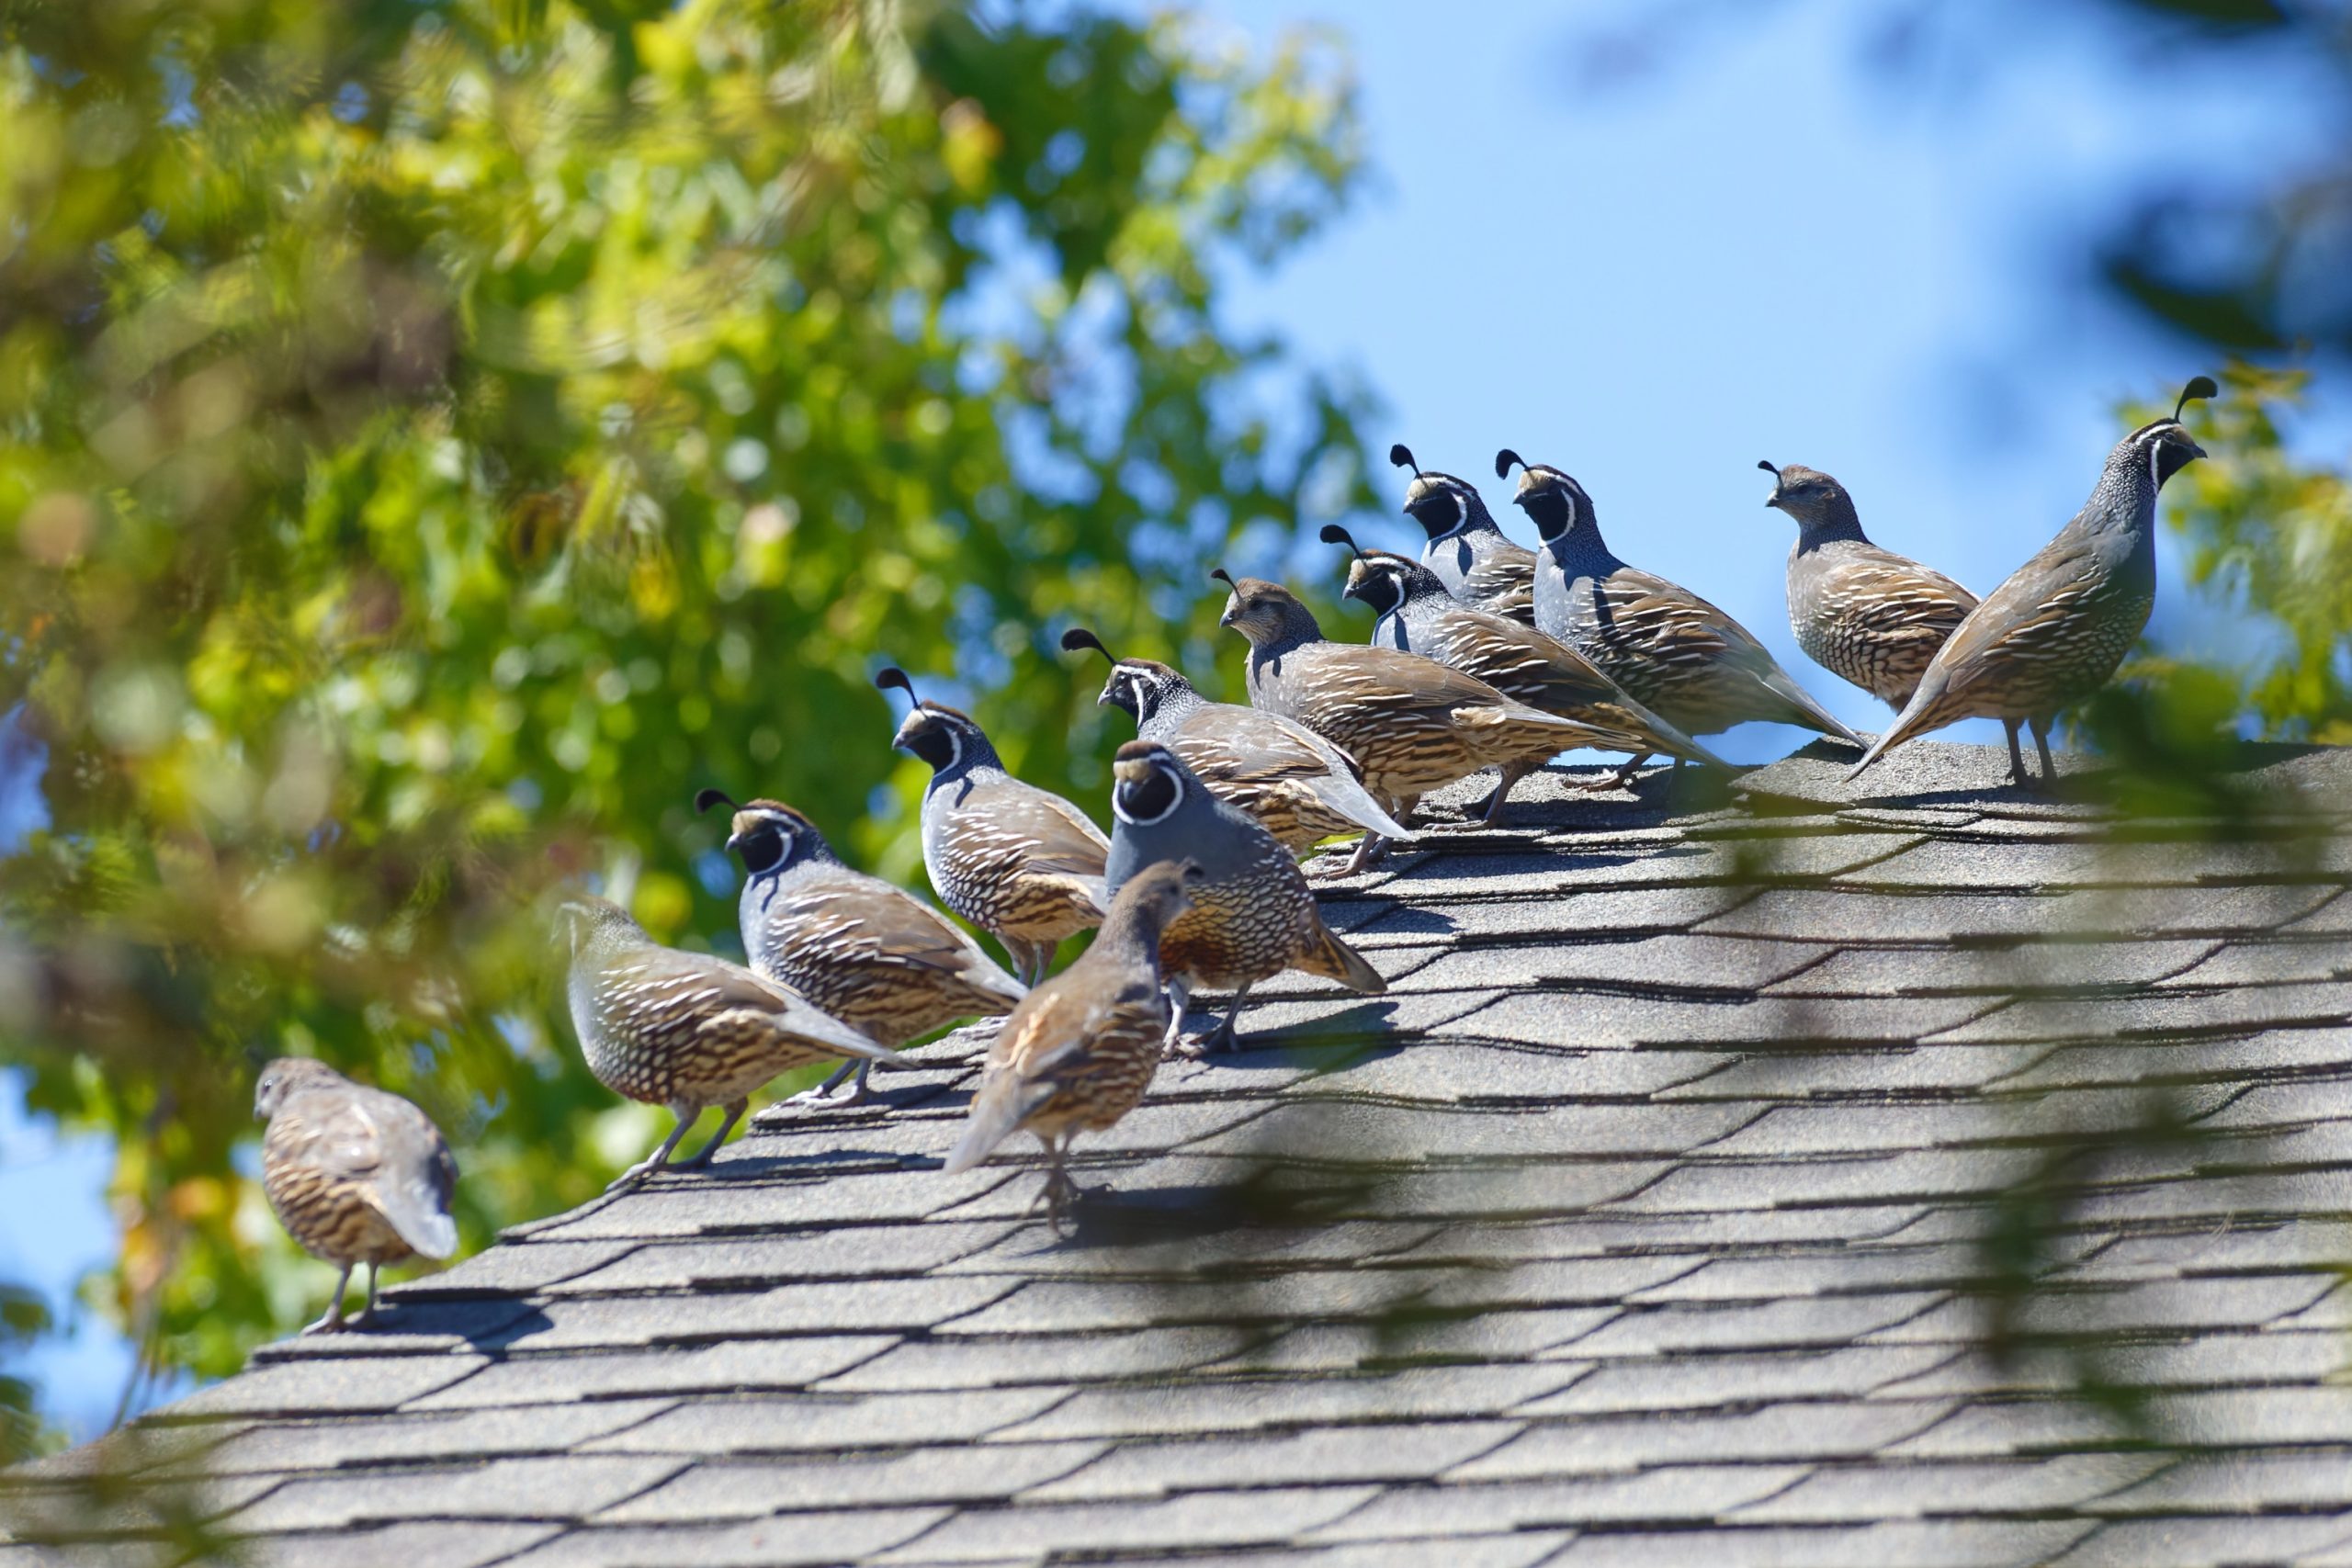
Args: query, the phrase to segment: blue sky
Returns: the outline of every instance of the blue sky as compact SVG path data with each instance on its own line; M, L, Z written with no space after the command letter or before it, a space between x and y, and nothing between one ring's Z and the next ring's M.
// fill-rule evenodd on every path
M2318 141L2290 62L2176 70L2163 47L2096 0L1984 0L1920 9L1938 29L1921 69L1892 76L1864 54L1874 7L1850 3L1572 6L1506 0L1440 10L1387 0L1216 2L1208 16L1262 39L1295 21L1341 21L1353 41L1377 178L1359 209L1275 276L1238 279L1236 321L1281 327L1312 359L1354 368L1392 412L1366 434L1376 449L1405 440L1426 464L1482 481L1506 527L1532 537L1487 474L1498 445L1570 469L1587 485L1618 553L1713 598L1764 637L1796 676L1857 728L1880 728L1884 710L1801 657L1786 627L1781 584L1790 524L1763 506L1758 458L1824 468L1848 484L1873 536L1987 591L2073 514L2122 427L2114 402L2165 391L2210 364L2118 312L2090 287L2083 243L2152 175L2226 183L2267 180ZM28 1125L0 1081L0 1276L38 1285L62 1309L74 1277L112 1253L105 1148ZM128 1350L94 1321L44 1349L33 1366L48 1409L81 1436L104 1424L128 1368ZM1618 18L1675 16L1682 24L1651 39L1657 69L1590 71L1578 46ZM2166 563L2156 620L2160 634L2194 645L2227 639ZM2341 455L2347 426L2341 400L2314 410L2302 442ZM1738 761L1777 756L1795 736L1751 728L1719 748ZM1308 544L1293 557L1293 570L1338 572L1337 551ZM1393 513L1364 540L1401 547L1419 534Z

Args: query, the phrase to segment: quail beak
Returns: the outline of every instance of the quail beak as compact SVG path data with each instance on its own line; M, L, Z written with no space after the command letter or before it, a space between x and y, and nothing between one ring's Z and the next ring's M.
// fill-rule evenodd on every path
M1775 508L1785 510L1782 506L1782 499L1780 492L1776 490L1773 493L1765 498L1763 504L1767 509Z
M2193 457L2199 459L2206 459L2210 456L2202 446L2190 440L2188 444L2188 449Z
M913 739L928 723L922 709L918 708L910 712L896 732L892 743L893 748L901 750L911 750Z
M1241 615L1241 608L1238 594L1229 595L1226 607L1220 615L1219 624L1220 627L1229 628L1234 626Z

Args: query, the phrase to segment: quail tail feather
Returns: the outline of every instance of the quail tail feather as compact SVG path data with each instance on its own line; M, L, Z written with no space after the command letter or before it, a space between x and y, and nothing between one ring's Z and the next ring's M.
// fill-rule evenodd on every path
M945 1174L959 1174L978 1166L998 1145L1018 1129L1023 1121L1051 1099L1053 1085L1026 1078L1008 1068L989 1073L976 1098L965 1131L950 1153L943 1168Z
M1363 994L1381 994L1386 991L1386 982L1371 964L1317 918L1311 937L1295 962L1296 966L1307 972L1338 981L1350 989Z
M1792 712L1792 721L1860 749L1868 748L1869 742L1838 719L1784 672L1776 668L1761 677L1763 684L1774 694L1786 703Z
M458 1248L458 1230L453 1217L435 1204L424 1190L406 1185L377 1192L378 1206L401 1237L417 1254L435 1259L447 1259Z

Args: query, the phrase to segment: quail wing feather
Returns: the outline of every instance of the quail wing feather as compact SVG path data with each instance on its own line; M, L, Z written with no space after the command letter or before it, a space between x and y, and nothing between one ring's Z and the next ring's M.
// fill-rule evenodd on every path
M952 1175L978 1165L1000 1143L1076 1083L1089 1070L1089 1046L1106 1037L1129 1036L1156 1043L1167 1023L1166 994L1148 978L1137 977L1109 992L1089 984L1053 984L1033 992L1006 1020L989 1054L986 1073L967 1126L945 1162L944 1170Z
M313 1091L301 1095L292 1137L282 1145L289 1157L333 1179L360 1187L409 1247L428 1258L450 1257L458 1245L455 1223L447 1211L455 1188L457 1167L442 1135L422 1111L400 1098L356 1085L339 1085L332 1091Z

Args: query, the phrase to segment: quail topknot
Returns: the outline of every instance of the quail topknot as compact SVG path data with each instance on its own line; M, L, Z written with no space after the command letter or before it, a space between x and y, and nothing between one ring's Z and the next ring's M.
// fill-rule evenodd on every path
M1800 646L1812 660L1901 711L1935 653L1977 603L1975 595L1946 575L1874 545L1864 534L1851 496L1833 477L1807 467L1759 461L1758 467L1774 475L1774 489L1764 503L1788 514L1799 526L1787 565L1786 592L1791 626Z
M1100 651L1113 665L1097 704L1118 706L1137 719L1138 738L1167 744L1213 793L1253 816L1294 853L1334 835L1360 830L1393 840L1409 840L1414 836L1375 801L1345 752L1304 726L1271 712L1204 699L1181 672L1154 660L1115 658L1091 631L1073 627L1061 638L1064 649Z
M1023 985L1033 986L1045 976L1062 940L1099 924L1108 905L1102 873L1109 842L1101 829L1069 801L1012 776L979 725L960 711L919 698L906 672L892 667L876 675L877 688L904 690L912 705L892 741L933 769L921 814L925 866L937 896L956 913L1002 942Z
M1399 443L1389 449L1391 463L1415 472L1402 510L1424 529L1428 538L1420 559L1453 595L1465 604L1532 625L1536 553L1505 536L1474 486L1453 475L1419 469L1410 450Z
M604 898L575 894L560 908L571 947L567 991L572 1021L590 1070L605 1086L631 1100L667 1107L678 1121L652 1155L615 1179L616 1190L667 1166L673 1150L706 1108L723 1105L726 1117L707 1145L673 1168L706 1167L748 1108L750 1095L782 1072L820 1062L887 1061L890 1053L791 990L727 960L658 945L626 910Z
M847 1025L893 1050L960 1019L1006 1013L1026 991L962 930L910 893L842 863L812 819L786 804L763 798L739 805L717 790L704 789L695 798L698 812L722 803L734 808L726 848L741 861L747 876L739 898L739 925L749 965L753 971L793 990ZM820 1102L851 1071L857 1075L849 1103L862 1100L870 1063L860 1058L804 1097Z
M1522 469L1515 500L1534 522L1545 544L1536 570L1536 622L1540 629L1577 649L1631 695L1690 735L1705 735L1758 719L1797 725L1861 748L1864 742L1787 675L1756 637L1721 608L1670 581L1628 565L1611 552L1600 533L1591 500L1578 481L1555 467L1529 464L1507 448L1495 458L1498 479L1515 465Z
M444 1137L424 1112L401 1097L352 1082L320 1061L288 1057L267 1063L255 1084L255 1115L268 1121L261 1152L264 1193L290 1235L308 1251L341 1269L327 1313L302 1331L309 1335L368 1324L377 1312L379 1267L413 1255L446 1259L457 1250L458 1232L450 1211L458 1168ZM356 1318L345 1320L343 1298L354 1268L364 1261L369 1268L367 1303Z
M1009 1016L994 1041L967 1127L944 1165L950 1175L972 1168L1013 1131L1026 1129L1043 1145L1050 1167L1044 1196L1058 1226L1078 1190L1066 1168L1069 1143L1078 1133L1110 1127L1140 1101L1158 1066L1170 1024L1170 1003L1163 984L1160 958L1163 932L1189 910L1204 874L1196 862L1156 863L1124 882L1092 945L1063 972L1039 986Z
M1332 524L1320 531L1324 542L1345 545L1353 554L1343 594L1366 604L1376 615L1371 640L1374 645L1422 655L1486 682L1505 695L1589 727L1590 747L1644 756L1654 751L1720 767L1720 759L1632 698L1577 650L1523 623L1462 603L1448 593L1434 574L1413 558L1389 551L1362 549L1346 529ZM1488 809L1497 809L1515 782L1545 760L1536 756L1505 765Z
M1158 863L1182 858L1197 862L1204 876L1190 887L1192 907L1162 934L1160 965L1173 1002L1168 1044L1176 1049L1185 1005L1195 987L1232 990L1235 996L1224 1021L1185 1050L1201 1055L1232 1044L1249 990L1255 983L1293 966L1339 982L1353 991L1376 994L1386 989L1383 976L1325 925L1302 870L1258 820L1215 796L1166 745L1137 739L1122 747L1114 759L1113 801L1114 829L1108 876L1114 889Z
M2055 779L2047 737L2059 711L2103 687L2146 625L2155 593L2154 515L2159 491L2169 477L2205 455L2180 420L2188 402L2217 395L2213 380L2199 375L2183 389L2172 415L2145 424L2111 448L2089 500L2055 537L1983 600L1939 648L1895 720L1851 772L1857 775L1887 751L1935 728L1972 716L1998 717L2007 728L2013 782L2029 783L2017 733L2021 722L2032 728L2045 788Z

